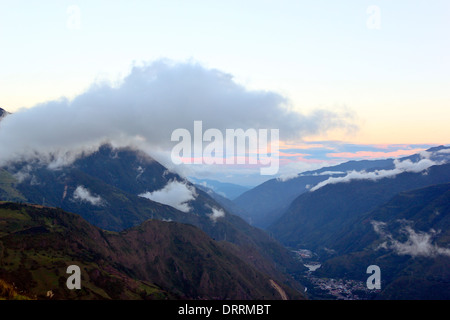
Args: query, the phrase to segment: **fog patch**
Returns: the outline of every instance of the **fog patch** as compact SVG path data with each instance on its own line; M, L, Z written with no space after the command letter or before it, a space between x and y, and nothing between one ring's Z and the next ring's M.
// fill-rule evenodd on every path
M432 229L428 232L419 231L417 232L409 225L408 221L404 221L402 228L400 229L400 233L406 236L407 238L406 242L401 242L396 239L388 232L384 229L387 223L376 221L372 221L372 225L376 233L384 240L379 246L381 248L394 251L397 255L409 255L413 257L421 256L424 257L434 257L441 255L450 256L450 249L440 247L432 243L433 238L440 232Z
M192 209L187 202L194 200L197 196L197 194L194 187L191 186L184 182L174 181L169 181L164 188L152 192L148 192L140 194L139 196L167 205L186 213L190 212Z
M333 184L349 182L355 180L367 180L376 181L385 178L392 178L402 173L407 172L411 172L416 173L424 171L431 167L431 166L444 164L442 162L438 162L431 160L427 158L424 158L417 162L413 162L409 159L402 161L395 159L393 162L396 168L388 170L376 170L371 172L361 171L354 171L348 172L346 176L340 177L331 177L326 180L319 183L309 190L312 192L315 191L329 184Z
M214 223L217 222L218 219L221 218L225 217L225 212L221 209L212 208L212 211L210 215L209 213L209 217Z
M83 186L79 185L75 190L73 194L73 198L76 200L83 202L87 202L95 206L102 206L104 203L103 199L99 196L95 196L91 194L91 193L88 189Z

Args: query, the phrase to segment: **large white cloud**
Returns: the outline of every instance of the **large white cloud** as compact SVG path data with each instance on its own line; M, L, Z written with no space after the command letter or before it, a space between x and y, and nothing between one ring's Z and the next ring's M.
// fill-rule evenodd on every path
M281 139L297 138L320 133L338 127L353 128L350 116L325 110L317 110L307 115L294 111L287 98L275 92L249 90L234 81L231 75L193 63L175 63L162 60L151 63L133 67L129 75L118 84L102 83L94 84L85 92L70 100L63 98L59 100L45 102L28 109L22 109L0 121L0 164L18 157L29 157L52 152L57 165L70 161L82 151L93 150L102 143L109 142L117 146L132 144L156 151L170 149L174 143L170 140L172 131L178 128L185 128L192 131L194 120L202 120L205 129L215 128L223 131L228 128L280 129Z

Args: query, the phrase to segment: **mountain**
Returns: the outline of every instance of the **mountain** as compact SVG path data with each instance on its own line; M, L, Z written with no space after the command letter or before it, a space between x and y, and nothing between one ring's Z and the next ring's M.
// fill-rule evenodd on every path
M139 225L150 218L166 221L173 221L196 226L208 234L211 238L222 241L227 248L247 263L279 282L301 289L300 285L292 280L287 271L305 268L295 261L288 250L261 230L248 225L243 219L230 213L206 193L176 174L171 172L159 163L144 153L131 148L115 148L105 144L93 153L83 155L70 165L53 166L57 159L49 164L41 161L20 161L8 164L4 169L15 181L9 180L9 200L15 192L25 198L26 202L61 208L67 211L79 214L90 223L102 229L119 232ZM172 200L187 195L186 201L178 208L143 197L143 195L155 192L161 197Z
M293 200L301 194L308 191L309 187L317 184L331 177L342 176L348 171L355 170L369 170L385 166L392 163L392 160L364 160L360 161L350 161L336 166L326 167L317 170L304 172L295 177L288 179L275 178L267 181L244 193L233 201L239 207L248 214L244 218L253 225L265 229L280 217L288 207Z
M391 177L382 178L377 180L364 179L332 184L328 184L317 190L305 193L296 198L282 217L268 228L285 245L296 247L302 247L314 250L336 250L336 236L339 232L355 222L359 217L387 201L395 195L400 192L437 184L450 182L450 163L441 165L435 165L422 172L404 172Z
M405 192L401 192L385 203L361 216L353 223L342 230L336 240L334 247L339 254L325 261L317 271L315 275L330 278L340 278L364 280L369 276L364 272L369 264L378 265L381 270L382 287L375 298L382 299L450 299L450 227L450 182Z
M282 299L281 292L292 298L302 298L299 294L282 284L280 291L275 290L271 279L246 263L226 248L223 243L212 240L206 233L191 225L153 220L148 220L138 226L119 232L105 231L90 224L78 215L62 211L61 209L7 202L2 202L0 207L0 291L6 298L57 299ZM66 272L68 265L78 265L81 271L81 290L68 290L65 282L69 276Z
M250 221L251 219L249 214L244 210L233 202L232 200L217 193L212 189L208 187L203 184L195 184L196 188L201 190L205 192L225 209L229 212L242 218L246 221Z
M26 199L19 191L15 189L16 182L17 182L15 178L8 172L5 170L0 168L0 199L1 199L5 201L26 201Z
M0 120L4 117L8 115L9 113L5 110L2 108L0 108Z
M278 219L279 219L288 208L292 201L300 195L309 191L309 188L332 177L340 177L345 176L348 172L357 171L373 172L377 170L390 170L395 168L394 159L381 159L377 160L367 160L349 161L335 166L325 167L317 170L304 172L299 174L295 177L288 179L278 178L269 180L258 186L246 192L233 201L239 207L248 215L242 217L255 226L266 229ZM440 153L449 147L440 146L429 149L422 153L400 158L397 161L409 161L416 162L424 158L425 156L434 161L439 162L449 158L449 153Z
M214 180L208 179L198 179L192 176L191 181L197 185L205 187L212 190L216 193L228 199L233 200L251 188L231 183L226 183Z

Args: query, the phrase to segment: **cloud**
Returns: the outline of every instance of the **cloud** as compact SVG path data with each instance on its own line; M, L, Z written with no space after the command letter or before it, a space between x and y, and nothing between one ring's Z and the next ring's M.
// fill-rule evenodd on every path
M401 172L414 172L416 173L421 172L425 170L434 165L438 165L442 163L439 163L426 158L423 159L417 162L412 162L412 161L408 159L403 161L395 160L394 161L395 169L391 171L398 170Z
M394 239L392 235L384 230L387 223L375 221L371 221L375 232L380 235L383 240L386 240L379 246L381 248L393 250L397 255L409 255L414 257L418 256L429 257L435 257L438 255L450 256L450 249L440 247L432 243L432 239L438 232L432 229L428 233L424 232L417 232L412 229L410 225L405 225L401 228L400 232L408 237L404 243ZM410 221L404 221L408 223Z
M29 179L33 177L32 173L31 175L32 170L32 166L29 164L28 164L23 167L20 170L13 174L14 178L20 183L24 182L24 181Z
M192 209L187 202L194 200L197 196L194 188L190 186L183 182L175 181L169 181L165 187L159 190L151 192L147 192L139 195L140 196L151 200L157 202L171 206L183 212L188 212Z
M336 163L330 161L322 160L302 159L296 162L288 162L283 165L279 171L280 173L276 180L284 182L305 175L311 175L309 174L302 174L301 172L317 170L327 166L336 165Z
M218 221L216 220L225 216L225 212L221 209L212 208L212 212L209 216L212 221L214 222Z
M338 175L345 174L345 172L341 171L325 171L318 173L314 173L313 176L324 175Z
M22 109L2 119L0 123L0 164L19 158L41 157L45 154L52 153L57 165L63 165L74 160L83 151L94 151L101 144L108 142L115 146L135 145L155 151L162 150L169 151L175 143L170 140L172 131L178 128L184 128L193 131L193 120L203 120L204 129L215 128L224 132L228 128L280 129L280 139L294 139L317 134L322 134L328 130L338 128L351 129L355 127L350 113L338 113L326 110L316 110L309 114L304 114L294 111L287 98L275 92L250 90L235 82L231 75L215 69L208 69L197 63L177 63L164 60L160 60L152 63L134 66L126 77L119 82L113 84L105 82L95 83L83 93L70 100L64 98L39 104L29 109Z
M83 186L78 186L74 192L72 197L76 200L87 202L95 206L100 206L104 204L104 203L103 199L99 196L93 196L88 189L87 189Z
M278 181L285 182L295 178L299 177L300 174L296 173L285 173L287 174L282 174L278 177L277 178Z
M399 174L405 172L413 172L417 173L425 170L434 165L443 164L431 160L426 158L424 158L417 162L412 162L411 160L407 159L403 161L396 159L393 162L396 168L389 170L376 170L371 172L361 171L353 171L349 172L346 176L342 177L331 177L326 180L319 183L309 190L312 192L315 191L325 186L325 185L332 184L348 182L355 180L370 180L374 181L385 178L390 178L394 177Z

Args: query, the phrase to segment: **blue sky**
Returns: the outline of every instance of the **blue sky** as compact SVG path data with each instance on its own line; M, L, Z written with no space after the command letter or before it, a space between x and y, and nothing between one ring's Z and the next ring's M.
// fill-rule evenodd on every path
M232 75L234 80L250 90L266 90L279 93L289 100L291 108L306 113L321 108L351 113L360 129L351 133L337 130L305 138L305 142L340 141L342 146L349 146L408 145L418 144L427 146L448 143L450 110L450 46L448 34L450 27L450 2L446 0L422 1L407 0L291 1L84 1L0 1L0 107L13 111L63 97L72 98L86 90L93 82L106 80L117 82L129 73L133 65L165 58L175 61L195 61L208 68L215 68Z

